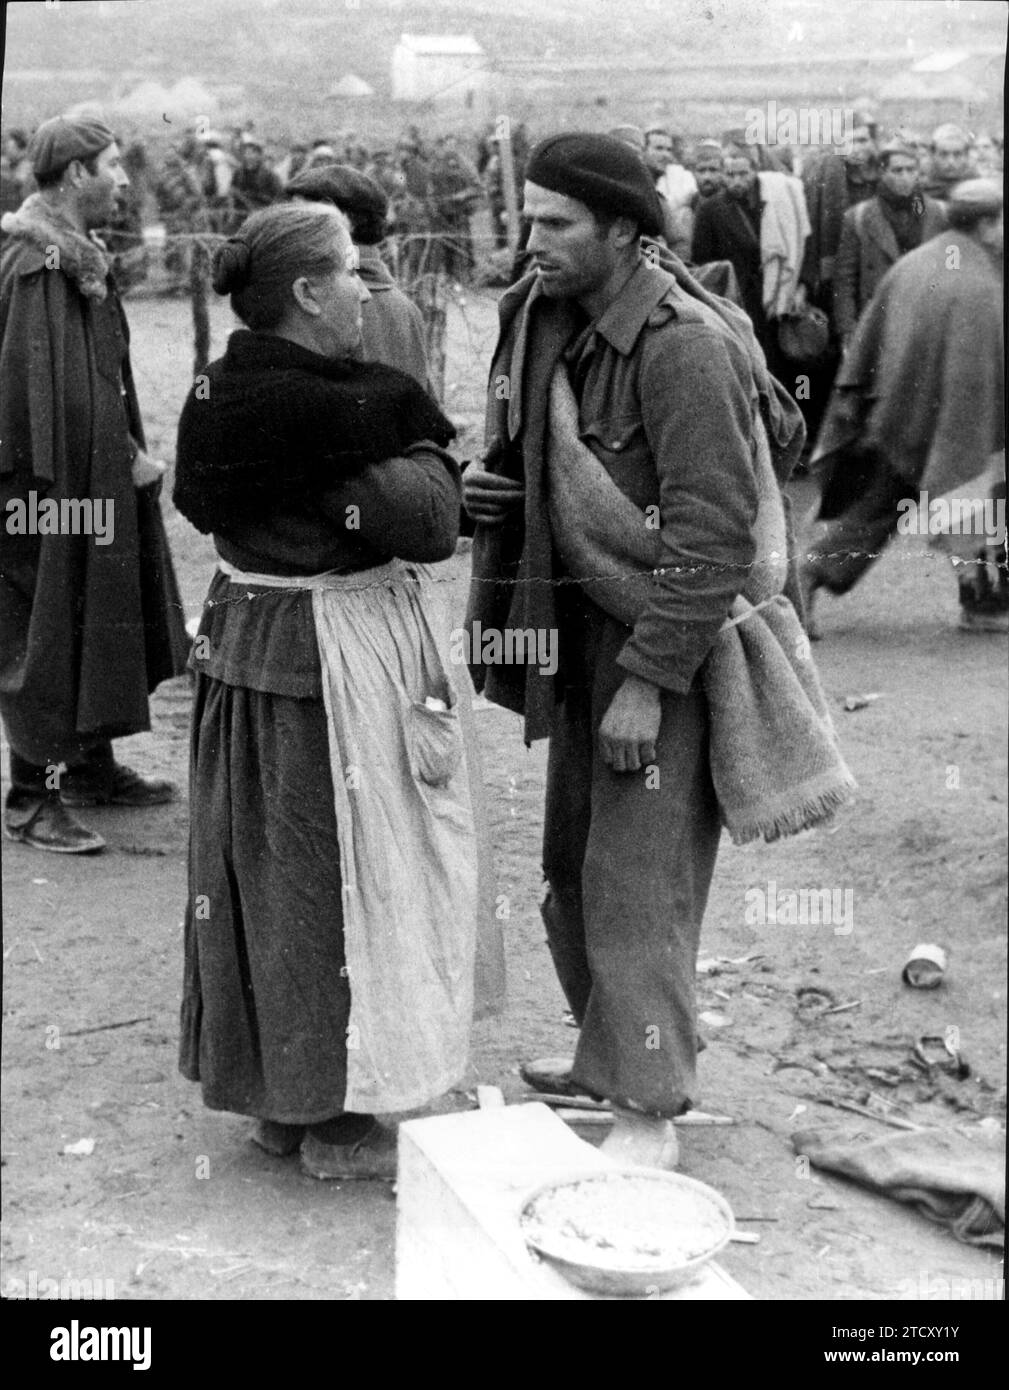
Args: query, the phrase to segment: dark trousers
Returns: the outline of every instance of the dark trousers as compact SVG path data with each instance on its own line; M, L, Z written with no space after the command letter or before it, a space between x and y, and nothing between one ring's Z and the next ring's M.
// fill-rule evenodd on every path
M817 586L821 586L840 596L850 590L876 560L896 532L899 518L898 503L907 496L917 498L917 488L895 475L881 461L871 460L867 463L852 459L852 469L866 468L865 488L833 519L827 522L815 543L811 545L810 571Z
M720 819L709 770L707 705L702 693L662 694L662 718L654 767L634 773L615 773L603 762L598 749L598 726L625 674L615 663L629 630L583 600L581 617L562 628L562 651L576 651L577 671L566 662L566 695L555 708L549 746L543 864L548 887L542 913L556 970L580 1031L572 1078L584 1091L656 1115L674 1117L694 1099L697 1046L695 976L699 936L720 837Z
M47 780L52 781L51 768L35 764L22 757L11 746L10 755L11 787L8 796L8 804L15 804L34 797L58 794L58 789L47 785ZM86 773L93 773L99 778L111 771L114 762L111 740L97 737L91 740L82 740L80 755L67 764L69 768Z

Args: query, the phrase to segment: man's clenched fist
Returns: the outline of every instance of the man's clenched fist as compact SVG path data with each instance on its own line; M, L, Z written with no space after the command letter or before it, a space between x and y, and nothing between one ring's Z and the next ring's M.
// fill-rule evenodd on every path
M463 473L463 504L468 515L475 521L489 525L500 524L523 501L525 493L524 485L512 479L491 473L473 464Z

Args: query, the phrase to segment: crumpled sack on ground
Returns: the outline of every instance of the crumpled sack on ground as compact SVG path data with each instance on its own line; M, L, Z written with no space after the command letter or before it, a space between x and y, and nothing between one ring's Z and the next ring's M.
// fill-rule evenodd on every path
M958 1240L971 1244L1003 1247L1005 1219L1005 1133L971 1139L956 1131L932 1130L896 1133L874 1138L845 1126L830 1125L793 1132L792 1141L796 1154L805 1155L817 1169L838 1173L898 1201L914 1206L925 1217L947 1227Z

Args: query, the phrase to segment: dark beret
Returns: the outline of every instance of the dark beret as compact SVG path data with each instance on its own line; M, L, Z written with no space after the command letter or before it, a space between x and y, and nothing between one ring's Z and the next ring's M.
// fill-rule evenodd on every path
M315 166L296 175L287 182L285 190L288 196L331 202L353 220L355 216L369 216L384 222L388 209L388 198L379 184L369 176L350 166L335 163Z
M42 123L35 132L30 143L28 154L35 178L43 179L60 174L74 160L84 160L95 156L115 142L115 134L104 122L93 116L82 115L78 116L59 116Z
M659 236L663 229L663 217L653 177L637 151L623 141L608 135L584 133L567 133L548 137L533 149L524 173L528 182L582 202L592 210L627 217L636 221L644 235Z
M971 213L978 218L985 217L996 217L1003 207L1003 192L1000 182L993 178L974 178L958 183L951 191L948 198L949 210L961 213Z

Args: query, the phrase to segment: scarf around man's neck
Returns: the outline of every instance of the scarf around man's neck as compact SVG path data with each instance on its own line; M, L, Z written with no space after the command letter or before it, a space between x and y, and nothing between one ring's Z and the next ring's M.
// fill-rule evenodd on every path
M82 295L98 302L104 301L108 292L107 281L110 269L104 246L93 234L86 234L78 228L66 212L44 197L43 193L37 192L28 197L16 211L5 214L0 221L0 228L6 236L22 239L35 247L47 260L48 267L55 247L58 258L50 267L60 270L74 282Z
M922 226L925 209L924 201L920 193L901 195L889 189L881 179L875 192L883 215L893 231L899 249L902 254L920 245L922 237Z
M383 364L325 357L282 337L240 329L232 334L224 357L211 364L189 393L179 422L174 503L199 531L210 532L238 519L261 519L280 509L299 508L364 468L402 454L408 447L426 440L444 448L456 434L454 426L412 376Z

